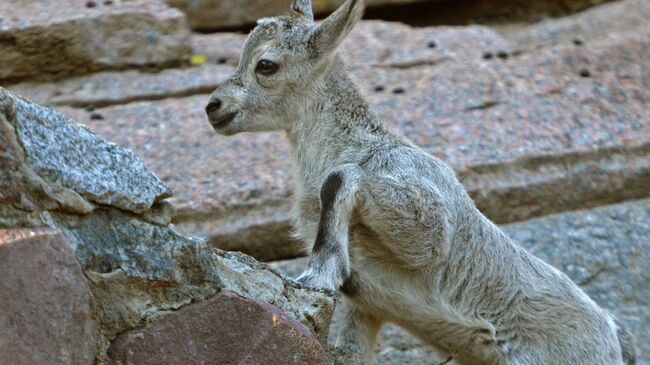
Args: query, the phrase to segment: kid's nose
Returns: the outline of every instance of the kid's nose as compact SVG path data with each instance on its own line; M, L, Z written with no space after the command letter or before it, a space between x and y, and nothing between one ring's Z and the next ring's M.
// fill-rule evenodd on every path
M222 103L220 99L214 98L216 99L212 99L208 104L205 109L208 116L213 112L219 110L221 107Z

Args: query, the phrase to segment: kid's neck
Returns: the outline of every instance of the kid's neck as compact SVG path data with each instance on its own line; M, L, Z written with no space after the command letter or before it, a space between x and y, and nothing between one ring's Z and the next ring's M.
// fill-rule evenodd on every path
M299 113L295 115L287 134L293 149L297 154L298 159L305 153L304 149L316 149L333 156L340 155L346 150L361 147L363 141L380 139L386 132L381 124L370 110L368 105L354 83L342 69L342 63L335 60L323 76L320 82L321 86L315 91L317 98L308 105L301 107Z

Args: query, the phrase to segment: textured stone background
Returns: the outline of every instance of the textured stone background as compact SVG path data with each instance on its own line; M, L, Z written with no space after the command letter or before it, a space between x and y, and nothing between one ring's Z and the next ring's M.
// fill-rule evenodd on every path
M156 324L156 319L184 307L191 315L221 287L278 307L324 338L332 304L331 297L294 288L274 270L242 255L225 253L217 249L241 251L264 261L286 259L272 265L296 277L305 263L299 245L289 238L292 167L285 138L281 133L265 133L224 138L213 133L203 112L209 93L234 70L246 32L257 18L286 12L289 0L250 1L220 0L96 0L28 1L0 1L0 86L55 110L46 110L0 90L0 227L33 227L43 225L59 228L85 275L100 308L98 345L105 353L113 336L127 330L112 351L118 358L134 348L151 349L171 338L158 335L174 319ZM499 0L368 0L367 19L355 29L340 51L373 109L393 131L405 135L452 166L482 211L525 246L567 273L603 306L612 310L630 326L647 354L650 341L648 257L650 177L650 0L555 0L533 1ZM397 327L385 326L377 353L377 364L436 364L444 360ZM313 1L320 18L334 9L341 0ZM260 309L260 329L268 313ZM133 328L144 320L152 327ZM332 337L340 323L335 315ZM88 127L69 124L68 117ZM317 302L318 310L302 311ZM135 341L146 333L148 343ZM197 342L210 341L197 333ZM318 349L306 355L319 357Z
M360 24L341 49L351 70L376 111L394 131L407 136L453 166L481 210L496 222L505 223L562 211L583 208L648 196L650 133L649 83L650 38L649 3L643 0L625 0L606 4L572 16L548 20L501 33L484 26L414 28L402 24L374 21ZM217 247L242 251L264 260L283 259L301 254L299 246L288 237L291 169L286 141L280 132L222 137L212 131L202 110L210 92L235 69L244 34L221 32L211 34L190 34L193 54L206 56L207 62L198 66L166 69L156 73L137 70L99 72L52 82L25 82L7 87L42 104L57 106L57 110L85 124L103 138L133 150L175 192L172 201L178 213L174 222L183 233L207 237Z

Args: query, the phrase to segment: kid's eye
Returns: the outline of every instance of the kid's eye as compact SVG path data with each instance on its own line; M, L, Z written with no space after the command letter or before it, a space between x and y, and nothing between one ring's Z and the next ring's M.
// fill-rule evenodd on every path
M268 60L263 59L258 62L258 63L256 67L255 72L265 76L269 76L274 74L278 71L279 67L279 65L273 62Z

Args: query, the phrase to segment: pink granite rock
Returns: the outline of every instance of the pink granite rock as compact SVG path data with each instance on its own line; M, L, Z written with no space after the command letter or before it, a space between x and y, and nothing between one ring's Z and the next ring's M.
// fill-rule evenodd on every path
M91 308L92 296L80 267L73 254L59 232L49 229L0 229L0 329L0 363L16 365L47 364L93 364L95 357L95 349L97 338L96 324L91 317Z
M72 74L81 74L104 69L122 69L130 67L157 67L180 64L188 58L191 50L184 17L180 11L168 7L161 1L142 0L119 2L65 0L61 1L11 1L0 1L0 13L2 17L0 24L0 80L11 80L59 77Z
M650 173L650 163L647 152L650 141L649 86L650 32L615 33L586 47L568 45L521 53L508 41L486 27L460 27L412 28L398 23L362 22L342 48L342 53L375 111L393 130L408 137L453 166L479 206L491 219L503 223L570 209L647 196L646 182ZM176 196L173 201L178 210L177 227L187 234L206 236L217 247L242 251L264 260L300 255L299 245L288 237L292 169L286 140L280 133L248 134L227 138L218 136L211 130L203 111L208 94L191 95L209 90L229 75L236 61L243 35L215 35L194 36L194 50L207 56L209 64L189 69L165 71L159 74L105 73L77 78L56 84L22 84L14 87L51 103L81 106L128 103L90 111L65 107L60 110L87 124L102 137L135 150L172 188ZM191 96L157 100L182 95Z
M247 26L254 23L258 18L288 14L290 1L284 0L269 0L262 2L255 0L167 0L170 5L177 7L186 13L190 26L195 29L204 30L209 30ZM343 0L313 1L314 12L321 14L333 11L345 1ZM366 0L366 5L370 7L382 5L394 5L420 2L424 0Z
M162 317L144 327L125 332L119 335L112 344L109 350L110 363L123 365L132 364L144 365L149 364L257 364L272 365L327 364L328 360L326 352L318 341L304 325L290 318L273 306L241 297L229 291L223 290L212 298L199 303L189 305Z
M620 0L598 6L573 15L556 19L548 19L518 31L511 32L505 35L521 48L535 48L559 45L573 45L590 47L591 43L598 42L614 33L630 32L641 33L647 33L650 28L650 3L646 0Z
M646 60L650 59L650 40L646 34L620 34L588 47L560 47L512 56L508 42L484 27L411 29L405 26L374 22L361 26L366 32L356 33L346 47L351 69L378 114L395 132L405 135L453 166L481 209L493 220L503 223L564 210L647 196L645 184L650 174L650 161L647 154L650 137L649 93L650 74ZM203 111L208 95L200 95L185 98L114 106L90 112L65 107L61 110L86 123L102 137L135 150L177 193L173 201L178 209L177 226L185 233L207 236L217 247L240 250L265 260L299 255L298 245L288 238L291 167L286 139L279 133L247 134L226 138L213 133ZM433 50L426 45L427 40L438 42ZM410 31L416 43L406 43ZM104 119L91 119L96 112Z

